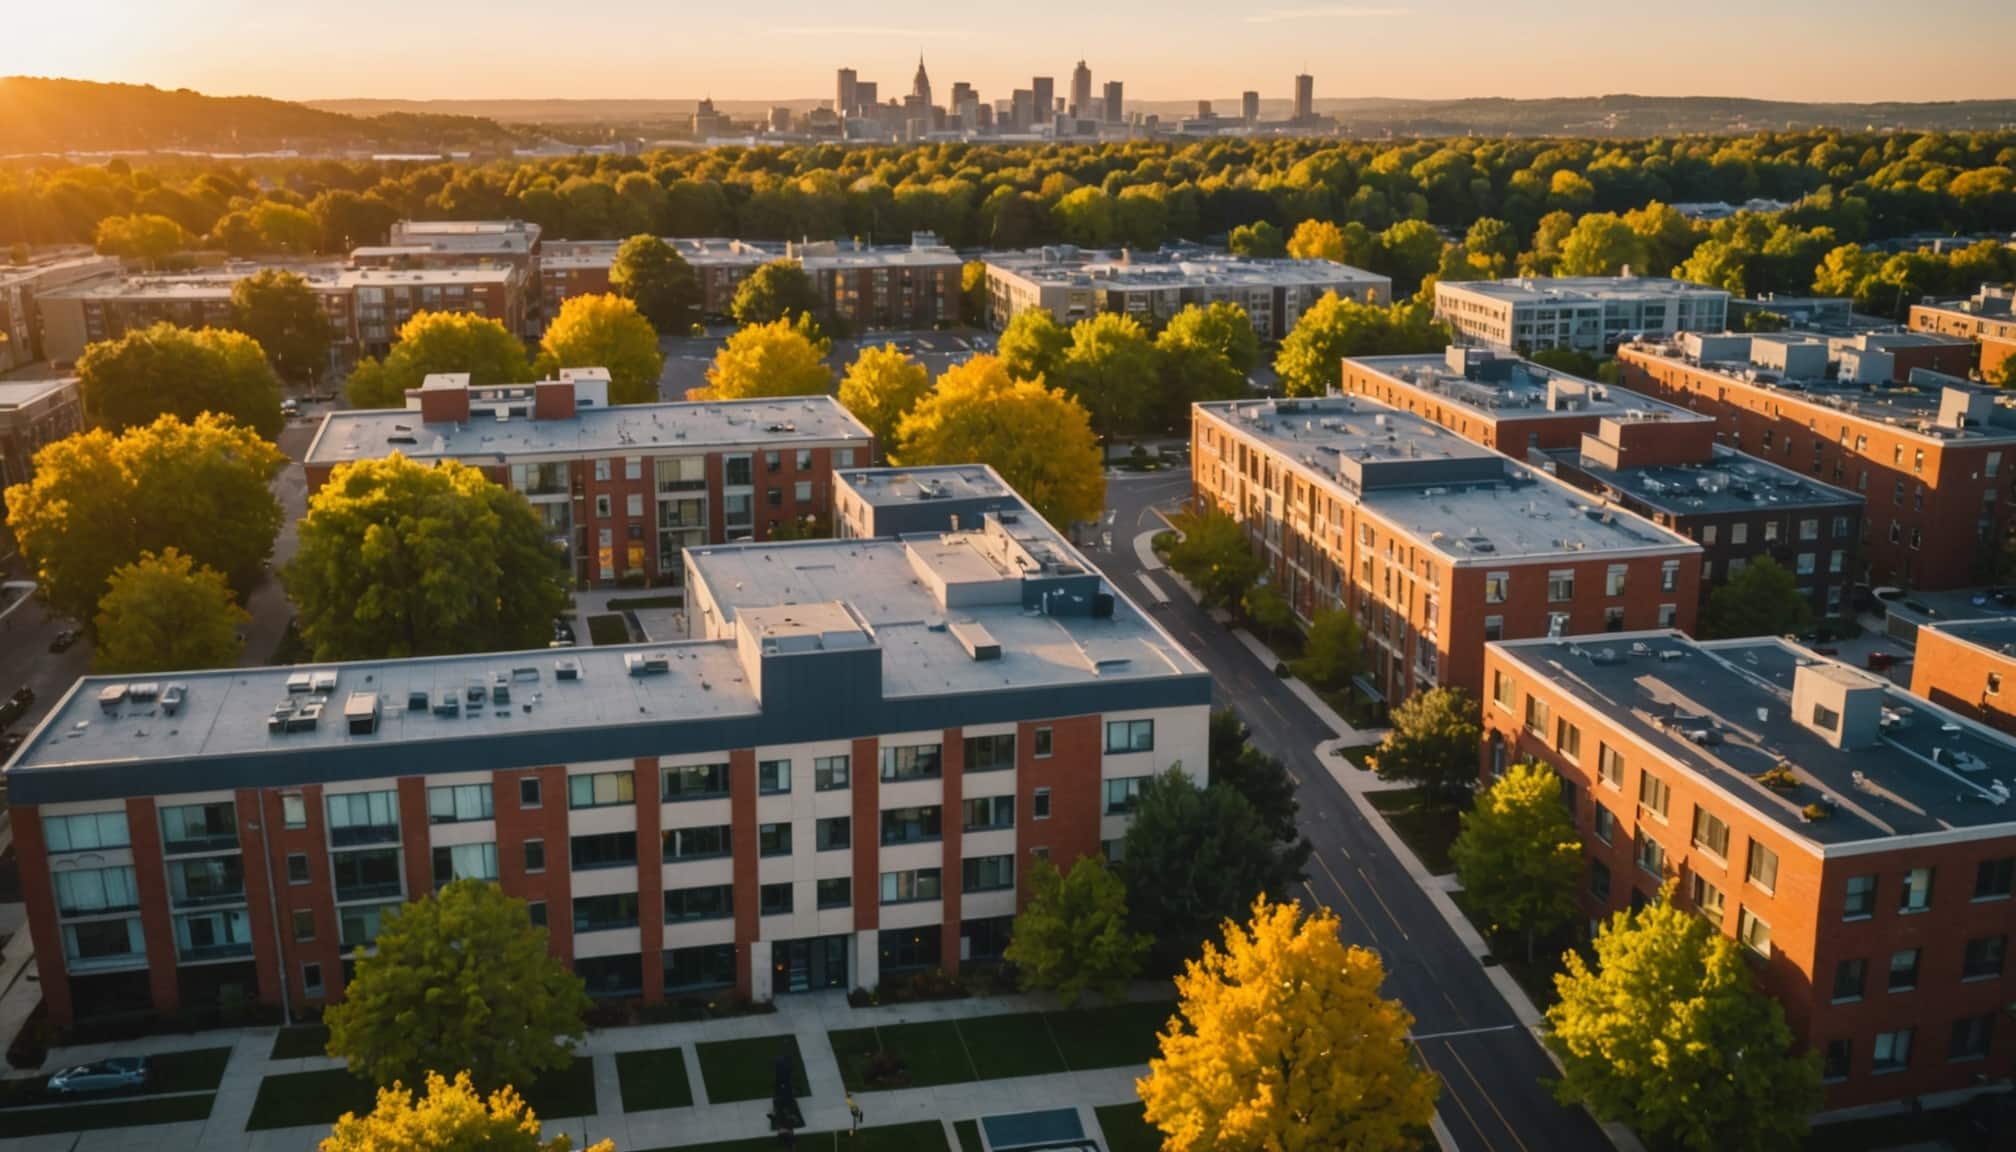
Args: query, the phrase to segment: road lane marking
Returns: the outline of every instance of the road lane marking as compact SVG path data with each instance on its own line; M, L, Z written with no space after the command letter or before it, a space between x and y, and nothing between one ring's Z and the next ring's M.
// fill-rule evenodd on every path
M1312 852L1311 857L1322 869L1354 915L1359 921L1371 938L1374 945L1378 946L1378 937L1376 931L1351 898L1339 879L1319 853Z
M1404 940L1411 940L1411 938L1380 894L1377 886L1365 872L1362 866L1357 866L1357 871L1365 881L1373 895L1401 935Z
M1454 1082L1433 1065L1429 1059L1425 1048L1417 1044L1415 1050L1423 1066L1433 1073L1444 1087L1440 1095L1443 1100L1454 1104L1488 1152L1496 1152L1496 1147L1456 1092Z
M1424 1034L1412 1034L1409 1038L1417 1042L1519 1030L1523 1027L1516 1023L1502 1025Z
M1272 700L1263 695L1260 698L1263 705L1267 707L1284 725L1289 723L1286 718L1285 714L1274 704Z
M1154 602L1158 604L1166 604L1170 602L1170 598L1145 571L1139 571L1135 574L1139 580L1146 588Z
M1519 1137L1517 1132L1496 1105L1490 1094L1477 1079L1467 1064L1452 1045L1447 1048L1450 1056L1455 1059L1465 1074L1483 1097L1485 1102L1503 1126L1521 1152L1528 1152L1527 1147Z

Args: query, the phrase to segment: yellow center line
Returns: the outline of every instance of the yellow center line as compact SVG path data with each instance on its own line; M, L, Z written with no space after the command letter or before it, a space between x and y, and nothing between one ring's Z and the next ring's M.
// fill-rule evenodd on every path
M1513 1127L1496 1105L1489 1092L1485 1090L1461 1056L1451 1045L1448 1053L1454 1058L1496 1116L1522 1152L1527 1152L1526 1147Z
M1438 1077L1443 1086L1442 1098L1454 1105L1473 1130L1488 1152L1496 1152L1496 1147L1454 1090L1454 1083L1442 1073L1428 1060L1425 1048L1417 1044L1416 1049L1422 1064Z
M1376 931L1349 895L1339 879L1319 853L1312 852L1311 857L1319 866L1371 938L1374 945L1379 945Z
M1382 909L1393 923L1402 936L1403 940L1411 939L1406 931L1381 896L1377 886L1365 872L1362 866L1358 866L1358 871Z

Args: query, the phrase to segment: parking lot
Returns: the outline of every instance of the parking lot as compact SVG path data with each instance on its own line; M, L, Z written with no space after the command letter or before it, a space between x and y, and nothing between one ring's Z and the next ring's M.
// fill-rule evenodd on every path
M964 329L953 331L901 331L873 332L834 341L828 359L838 381L863 347L892 344L919 361L934 376L977 353L992 353L997 341L993 333ZM660 382L660 398L667 401L684 400L691 389L705 387L707 370L725 338L725 334L696 339L664 339L661 343L666 359Z

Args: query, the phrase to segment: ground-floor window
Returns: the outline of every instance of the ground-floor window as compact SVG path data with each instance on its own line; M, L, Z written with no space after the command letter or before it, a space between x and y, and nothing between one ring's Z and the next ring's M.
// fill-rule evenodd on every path
M594 957L576 958L573 964L575 972L585 984L590 997L607 998L641 995L643 988L641 958L637 953Z
M1013 921L1012 915L964 920L961 925L960 957L962 961L995 961L1001 959L1010 940Z
M941 927L936 924L909 929L884 929L879 934L880 971L885 977L893 972L914 971L942 967Z

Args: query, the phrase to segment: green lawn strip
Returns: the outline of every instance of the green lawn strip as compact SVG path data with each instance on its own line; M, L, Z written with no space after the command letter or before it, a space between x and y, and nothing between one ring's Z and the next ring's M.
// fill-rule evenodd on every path
M907 1087L926 1087L970 1082L978 1077L957 1023L950 1021L930 1022L844 1030L829 1033L829 1039L842 1072L843 1084L850 1092L871 1090L866 1076L869 1063L878 1052L888 1051L902 1061L908 1077Z
M691 1106L693 1101L682 1049L673 1047L617 1053L615 1057L622 1105L624 1112Z
M1419 803L1422 793L1415 787L1368 792L1367 798L1432 875L1443 875L1454 871L1449 852L1460 826L1459 810L1454 808L1423 806Z
M1568 945L1562 940L1541 940L1536 944L1532 963L1525 959L1525 941L1523 936L1495 931L1488 918L1472 905L1465 891L1458 889L1450 893L1452 900L1490 946L1492 957L1521 988L1536 1007L1544 1011L1559 1001L1554 976L1564 970L1563 955Z
M942 1122L935 1119L904 1124L863 1128L852 1137L845 1129L828 1132L798 1134L795 1146L798 1152L952 1152L945 1139ZM677 1152L774 1152L780 1146L775 1135L766 1134L733 1141L676 1146ZM656 1149L650 1152L675 1152L672 1147Z
M99 1099L70 1106L9 1112L0 1126L0 1131L10 1138L121 1127L162 1125L207 1119L212 1109L215 1095L204 1093L199 1095L147 1098Z
M1149 1001L1045 1013L1045 1019L1072 1071L1146 1064L1159 1050L1157 1035L1175 1010L1174 1001Z
M232 1050L229 1046L152 1055L149 1059L153 1078L145 1091L78 1099L79 1104L113 1100L132 1100L138 1097L215 1090L220 1084ZM45 1095L46 1076L0 1081L0 1110L12 1108L67 1102L78 1098Z
M970 1051L979 1079L987 1080L1058 1073L1069 1070L1041 1013L1030 1012L969 1018L957 1023Z
M1144 1104L1134 1103L1095 1107L1094 1113L1105 1138L1106 1152L1159 1152L1162 1145L1162 1135L1146 1122Z
M271 1075L263 1078L247 1124L247 1131L332 1124L346 1112L369 1113L376 1105L376 1091L343 1068ZM560 1119L596 1113L592 1060L584 1056L575 1058L568 1068L548 1074L520 1092L529 1107L540 1119Z
M630 640L628 625L620 614L609 613L590 616L586 621L592 643L599 646L628 644Z
M592 1058L582 1054L575 1057L567 1067L547 1073L520 1091L530 1110L540 1119L559 1119L594 1115L597 1111L596 1095Z
M969 1119L955 1122L954 1127L959 1146L959 1152L985 1152L977 1120Z
M276 1036L269 1058L275 1060L307 1058L325 1056L329 1037L328 1027L318 1024L282 1028Z
M710 1104L750 1100L770 1100L773 1095L775 1061L780 1052L788 1052L792 1060L797 1097L803 1098L811 1095L795 1036L785 1035L703 1043L695 1047Z
M1341 749L1341 755L1358 769L1364 771L1371 771L1369 759L1377 750L1378 745L1365 745Z

